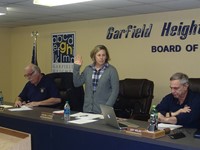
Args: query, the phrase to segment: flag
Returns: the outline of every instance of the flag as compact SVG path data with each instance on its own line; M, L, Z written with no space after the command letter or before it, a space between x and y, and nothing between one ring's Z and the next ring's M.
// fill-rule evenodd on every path
M36 41L34 41L33 45L32 58L31 63L37 65L38 67L37 56L37 48Z

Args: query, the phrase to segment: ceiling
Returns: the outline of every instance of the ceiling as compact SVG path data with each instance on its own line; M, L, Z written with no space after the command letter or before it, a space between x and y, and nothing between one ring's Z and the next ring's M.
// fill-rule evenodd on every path
M200 8L200 0L96 0L88 2L68 5L63 6L49 7L41 6L33 4L33 0L0 0L0 7L8 7L7 15L3 16L0 16L0 27L8 27L12 28L14 27L25 26L46 24L64 22L87 20L116 17L134 15L151 13L172 11L188 9Z

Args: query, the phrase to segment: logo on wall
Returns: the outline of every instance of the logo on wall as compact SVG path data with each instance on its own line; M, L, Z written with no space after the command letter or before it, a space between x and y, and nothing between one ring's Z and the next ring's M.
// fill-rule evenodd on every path
M75 33L59 33L55 34L52 34L52 72L72 72L73 70L73 66L75 50Z

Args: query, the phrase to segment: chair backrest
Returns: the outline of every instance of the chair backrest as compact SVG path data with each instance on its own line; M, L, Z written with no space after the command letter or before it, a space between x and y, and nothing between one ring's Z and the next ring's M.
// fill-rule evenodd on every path
M114 106L115 111L117 116L120 117L127 118L131 118L141 120L148 120L149 118L149 113L153 97L154 84L153 81L151 81L147 79L135 79L127 78L123 80L120 80L119 83L119 95L117 100Z
M73 82L73 73L69 72L54 72L56 73L52 73L46 74L46 75L53 79L59 91L62 101L60 106L58 107L62 110L67 99L69 101L70 107L72 111L83 111L84 93L84 91L83 86L79 87L74 87Z
M200 94L200 78L189 78L189 89L190 89L195 92L199 92Z

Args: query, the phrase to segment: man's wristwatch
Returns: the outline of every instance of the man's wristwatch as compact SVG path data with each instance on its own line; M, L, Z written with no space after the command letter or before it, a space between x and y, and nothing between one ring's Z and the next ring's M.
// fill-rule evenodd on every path
M169 116L172 117L171 111L170 113L169 111Z

